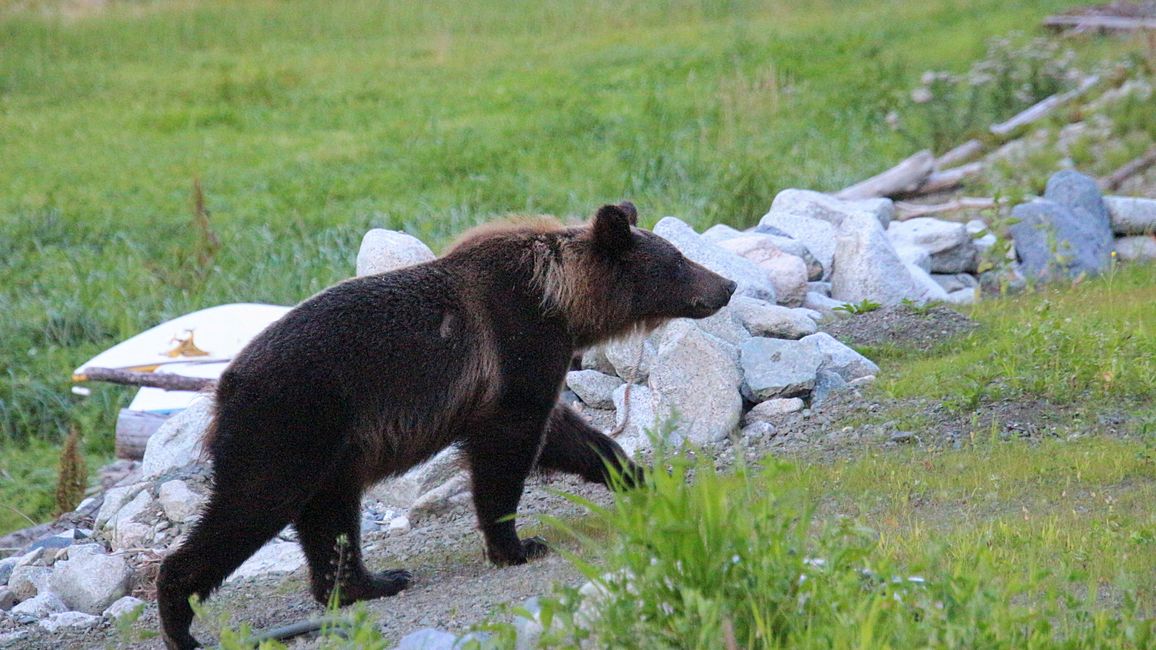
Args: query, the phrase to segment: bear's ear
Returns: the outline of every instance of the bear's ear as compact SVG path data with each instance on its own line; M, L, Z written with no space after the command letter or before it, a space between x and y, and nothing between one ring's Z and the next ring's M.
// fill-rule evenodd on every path
M594 217L593 226L593 240L597 249L612 254L619 254L629 249L633 244L633 236L631 232L631 225L636 222L637 214L633 205L627 202L622 205L605 205L600 208Z
M623 201L616 206L621 209L627 214L629 222L631 226L637 226L637 210L633 203L629 201Z

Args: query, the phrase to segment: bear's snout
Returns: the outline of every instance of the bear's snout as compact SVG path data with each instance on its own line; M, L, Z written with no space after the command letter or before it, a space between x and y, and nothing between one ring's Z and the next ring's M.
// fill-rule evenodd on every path
M728 304L737 286L736 282L716 276L722 281L714 284L710 291L704 292L691 300L692 318L703 318L711 315Z

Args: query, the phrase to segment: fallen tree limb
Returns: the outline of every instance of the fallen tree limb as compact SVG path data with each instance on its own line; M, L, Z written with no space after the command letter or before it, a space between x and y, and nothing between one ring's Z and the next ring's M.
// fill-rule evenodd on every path
M1116 16L1076 15L1054 15L1046 17L1043 21L1044 27L1057 31L1071 29L1082 32L1091 29L1106 31L1112 30L1123 31L1156 30L1156 18L1143 18Z
M942 214L966 210L974 210L991 208L997 206L997 202L994 198L964 197L949 202L938 204L920 204L900 201L895 203L896 213L896 219L900 221L936 214Z
M143 372L110 368L92 367L84 369L84 373L73 375L73 382L94 381L99 381L123 385L129 385L160 388L169 391L202 391L215 387L217 380L213 378L190 377L176 374Z
M865 199L891 196L914 191L932 174L935 164L935 158L929 150L923 150L904 160L889 170L856 184L846 188L835 194L836 199L848 200Z
M1093 75L1084 79L1077 88L1065 93L1050 96L1028 108L1004 122L992 125L989 130L994 135L1002 139L1009 137L1023 127L1047 116L1055 110L1087 92L1100 82L1100 75Z
M980 174L984 168L980 161L967 164L941 171L933 172L917 189L906 196L916 196L933 194L957 188L968 178Z
M1156 164L1156 146L1153 146L1141 156L1130 161L1115 171L1107 177L1101 180L1100 184L1101 190L1113 191L1118 189L1128 179L1142 172Z
M965 163L973 159L982 154L985 147L982 142L976 139L971 139L955 147L941 155L935 162L936 169L943 170Z

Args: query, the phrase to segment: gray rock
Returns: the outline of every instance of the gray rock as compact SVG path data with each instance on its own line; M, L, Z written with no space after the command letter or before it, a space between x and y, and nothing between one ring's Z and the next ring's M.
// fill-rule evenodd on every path
M1148 198L1109 196L1102 198L1110 215L1110 220L1114 233L1121 235L1144 235L1156 232L1156 199Z
M148 440L142 462L141 473L143 478L155 477L170 471L201 461L203 452L202 439L212 420L214 408L213 399L206 397L196 401L183 411L166 420Z
M13 631L0 633L0 648L6 649L23 647L29 634L28 629L18 629Z
M850 302L869 300L885 305L897 304L904 299L919 300L923 292L915 283L907 266L901 261L877 220L859 215L845 218L840 229L835 255L837 262L831 278L833 298Z
M454 478L462 471L461 455L457 447L450 447L440 452L427 462L411 469L401 476L387 479L372 487L368 491L369 496L389 506L404 508L412 507L421 497Z
M850 315L837 310L849 304L844 301L834 299L822 294L814 292L808 292L803 307L819 312L826 321L841 315Z
M779 193L773 201L771 211L779 210L827 221L837 226L846 215L854 213L869 214L877 220L883 228L887 228L894 217L895 211L893 202L889 199L879 198L856 200L840 200L828 194L808 190L788 189Z
M803 242L784 233L780 235L772 232L761 232L760 234L767 237L781 250L785 253L798 257L803 260L807 268L808 280L813 281L820 281L824 275L824 267L812 254ZM772 230L770 227L763 230Z
M432 628L424 628L408 634L400 639L394 650L457 650L459 637L452 633Z
M168 519L175 523L184 523L197 516L205 501L205 497L191 490L184 480L171 480L160 485L158 492L158 501Z
M931 272L931 254L925 249L917 246L905 244L893 244L897 255L904 263L916 266L927 272Z
M34 619L42 619L52 614L66 611L69 609L58 595L50 591L45 591L14 606L10 611L11 615L19 620L20 618L27 617Z
M69 611L52 614L37 623L41 628L52 634L63 630L81 630L93 628L101 623L101 617L76 611Z
M7 583L14 567L18 564L19 558L15 557L11 557L0 560L0 585L8 584Z
M606 357L604 347L602 346L596 346L583 352L581 360L581 368L587 370L596 370L605 374L615 374L615 368Z
M738 237L748 236L750 233L744 232L725 224L716 224L703 232L701 236L705 240L713 244L718 244L726 240Z
M94 522L94 529L103 530L110 521L114 519L119 511L127 504L132 502L149 484L142 482L128 485L118 486L111 488L105 492L103 502Z
M419 497L409 509L408 516L415 523L420 522L430 517L468 509L472 496L469 479L465 472L460 472L449 480Z
M686 257L723 276L737 283L735 295L744 295L775 302L776 298L774 287L767 272L752 262L742 257L704 240L688 225L675 217L665 217L655 225L653 232L666 239L682 252Z
M148 545L152 535L152 527L144 523L129 521L118 521L111 545L114 550L142 548Z
M713 315L705 319L691 320L687 319L686 322L691 323L700 330L735 347L751 336L734 310L728 304ZM683 319L673 321L678 322Z
M356 267L356 276L361 276L386 272L433 260L437 257L424 243L407 233L382 229L372 229L365 234L357 256Z
M2 587L0 590L0 611L10 611L19 601L19 600L10 588Z
M823 358L817 346L810 342L795 341L757 337L744 342L740 348L741 354L740 361L744 377L741 389L744 397L753 402L762 402L772 398L804 395L814 387L815 379Z
M655 395L648 386L624 384L614 391L615 417L615 429L622 429L617 441L628 455L633 455L636 451L650 448L650 434L661 434L661 424L656 415Z
M745 297L736 297L731 300L731 308L748 331L753 336L793 339L801 338L817 331L815 321L805 314L792 309Z
M278 573L291 573L305 565L306 560L298 543L273 541L265 545L239 567L224 582L231 582L247 578Z
M146 602L138 598L131 596L123 596L114 602L102 612L102 616L106 619L113 620L118 620L137 611L139 609L146 606Z
M1121 237L1116 239L1115 246L1119 259L1127 261L1139 261L1156 260L1156 236L1147 235Z
M132 570L123 557L116 555L82 555L57 564L50 580L49 588L58 595L70 609L92 614L100 614L116 600L127 594L132 576Z
M566 383L584 403L596 408L609 408L613 406L613 391L624 383L619 377L605 374L594 370L580 370L567 373Z
M737 254L763 268L768 274L774 287L778 303L789 306L800 306L805 296L809 274L807 265L802 258L785 252L778 247L769 236L754 234L726 240L718 244L723 248Z
M542 608L537 597L531 597L522 604L522 611L515 618L513 623L516 635L515 650L533 650L538 647L541 636L544 631L544 627L540 616Z
M1012 217L1020 221L1010 227L1017 254L1022 263L1024 273L1031 278L1048 279L1065 275L1071 277L1087 274L1093 275L1105 270L1110 263L1114 241L1108 212L1094 180L1076 172L1065 170L1055 174L1049 179L1043 199L1016 206L1012 212Z
M941 286L945 291L949 293L965 289L970 289L978 287L979 283L975 276L965 273L957 274L931 274L931 278Z
M972 304L978 300L978 292L977 288L964 288L951 292L949 292L946 299L948 303L965 305Z
M772 423L761 420L757 420L748 424L741 429L741 434L744 438L753 439L757 439L768 438L774 436L776 432L776 428Z
M699 445L720 440L735 430L742 412L742 398L738 390L742 379L732 355L720 346L716 339L693 327L685 327L682 331L666 339L658 351L656 362L651 371L648 384L657 401L657 414L660 420L670 420L675 424L675 436Z
M851 381L865 376L876 375L879 371L879 367L873 362L825 332L819 332L803 338L802 342L814 345L821 355L822 360L819 368L837 373L846 381Z
M897 249L913 247L926 251L929 256L929 267L924 267L925 271L941 273L957 273L975 270L978 258L978 251L973 244L965 226L960 223L946 221L929 217L892 222L887 231L888 236Z
M744 421L748 424L759 421L773 421L784 415L801 411L806 406L802 399L795 397L793 398L778 398L766 400L755 405L744 417Z
M626 338L613 340L603 345L602 350L617 375L622 379L628 382L645 382L648 378L651 366L656 352L654 344L647 338L640 336L633 336Z
M917 439L914 433L906 431L896 431L889 435L889 442L899 444L903 444L915 442Z
M817 373L816 380L811 399L811 408L817 408L833 393L846 389L849 383L841 376L837 373L828 370L820 369Z
M114 516L106 523L105 534L110 537L115 549L132 548L140 545L142 535L146 535L152 530L137 519L144 513L156 510L156 503L148 489L143 489L134 498L118 510Z
M808 283L808 291L819 294L825 297L830 297L831 291L831 284L828 282L821 282L813 281Z
M48 567L31 565L23 565L13 569L8 581L8 587L19 600L23 601L31 598L49 588L49 581L52 574L52 569Z
M906 268L912 280L917 287L915 295L912 299L919 303L934 302L942 302L947 301L948 297L947 292L926 272L922 269L913 265L905 264Z
M994 233L991 232L986 223L978 219L974 219L969 221L965 224L965 228L972 240L972 244L976 247L978 255L981 256L988 250L997 243L997 239Z

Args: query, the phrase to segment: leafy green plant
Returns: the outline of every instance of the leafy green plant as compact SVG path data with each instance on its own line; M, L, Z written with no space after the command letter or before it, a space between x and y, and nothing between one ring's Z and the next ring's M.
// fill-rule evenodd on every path
M883 305L870 299L865 299L856 303L849 302L834 308L834 310L844 312L853 315L859 315L871 312L880 309Z

